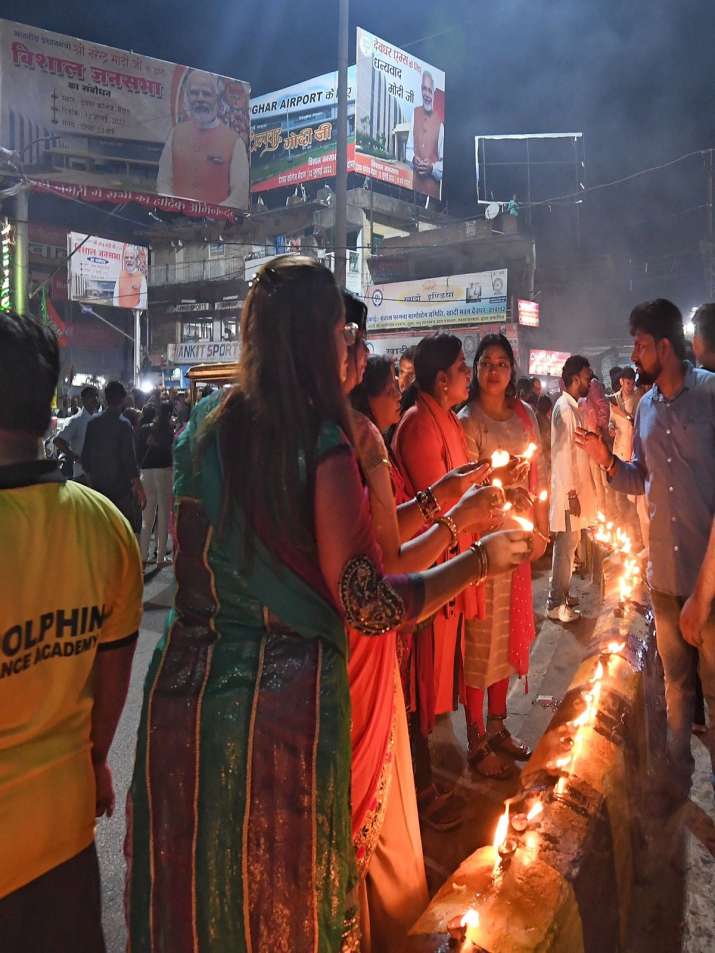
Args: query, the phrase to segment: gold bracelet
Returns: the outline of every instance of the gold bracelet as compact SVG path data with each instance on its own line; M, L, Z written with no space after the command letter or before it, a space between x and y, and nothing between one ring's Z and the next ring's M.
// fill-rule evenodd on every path
M425 490L418 491L415 496L416 501L424 520L428 524L433 523L441 513L441 509L429 485Z
M449 549L452 550L457 548L459 539L457 526L455 520L449 515L445 514L434 520L434 525L444 525L449 530L451 537L451 541Z
M479 567L477 576L474 581L478 585L488 577L488 556L480 540L478 540L471 544L470 549L477 557Z

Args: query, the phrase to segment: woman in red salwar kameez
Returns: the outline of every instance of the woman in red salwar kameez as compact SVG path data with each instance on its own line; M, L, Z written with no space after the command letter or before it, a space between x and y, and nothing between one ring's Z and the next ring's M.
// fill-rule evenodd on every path
M471 374L464 357L461 340L454 335L442 333L422 339L415 351L416 402L404 415L393 438L393 451L408 490L412 494L428 489L448 472L469 462L463 430L451 408L466 401ZM463 677L461 644L464 620L476 617L483 610L483 595L476 586L468 586L457 598L440 609L429 623L417 630L413 638L412 663L414 670L416 721L414 733L416 782L423 820L441 830L460 822L457 798L450 801L437 787L432 776L428 739L438 715L455 710ZM475 536L468 532L459 534L456 549L461 552L468 549ZM502 515L496 510L490 528L498 526Z

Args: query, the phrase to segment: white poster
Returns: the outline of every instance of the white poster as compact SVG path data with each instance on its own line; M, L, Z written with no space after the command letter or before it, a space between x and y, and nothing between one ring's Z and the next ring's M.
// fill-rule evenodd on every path
M69 296L71 300L100 305L147 310L148 248L115 241L105 238L72 232L68 234L67 240Z
M438 328L486 323L505 320L507 308L507 269L369 286L366 292L366 303L368 307L368 327L369 331L408 328Z

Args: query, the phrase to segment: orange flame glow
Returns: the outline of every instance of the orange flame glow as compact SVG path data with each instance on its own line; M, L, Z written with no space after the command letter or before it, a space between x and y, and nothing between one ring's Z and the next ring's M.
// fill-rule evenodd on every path
M537 800L532 806L529 811L527 815L527 820L531 822L543 813L543 805L541 801Z
M501 816L497 825L494 838L493 846L498 849L505 841L506 839L509 827L509 805L507 804L504 812Z
M492 453L491 460L492 469L498 469L507 466L510 461L510 455L508 451L502 450L496 450Z
M511 518L526 532L532 533L534 529L534 524L529 520L523 517L514 514Z

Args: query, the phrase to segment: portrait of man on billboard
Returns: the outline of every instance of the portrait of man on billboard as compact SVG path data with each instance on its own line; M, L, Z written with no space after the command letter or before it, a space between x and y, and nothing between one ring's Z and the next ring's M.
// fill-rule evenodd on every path
M125 244L122 253L121 269L113 289L113 303L115 307L147 310L147 281L146 274L147 270L146 253L144 249L130 244Z
M422 75L421 85L422 105L414 109L413 123L406 146L406 160L413 166L415 190L435 198L440 198L443 173L444 135L444 125L441 117L435 107L435 87L433 75L426 69Z
M221 106L224 80L212 74L197 70L190 70L184 82L184 102L186 117L175 124L167 139L161 155L157 180L157 192L164 194L238 208L247 208L249 191L249 160L245 142L237 132L224 122L221 116Z

